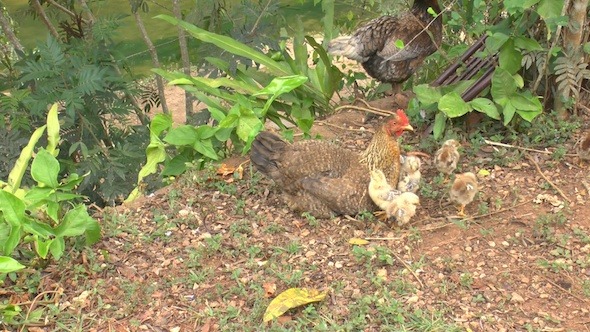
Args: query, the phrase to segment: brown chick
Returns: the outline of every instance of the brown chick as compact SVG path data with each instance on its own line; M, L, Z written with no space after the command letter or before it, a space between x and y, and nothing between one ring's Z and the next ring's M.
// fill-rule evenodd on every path
M376 169L371 172L371 179L369 183L368 193L373 202L382 210L386 210L391 203L395 197L399 196L401 193L400 191L395 189L388 183L384 173L380 169Z
M580 161L586 161L590 160L590 132L586 132L582 137L577 143L577 146L576 151Z
M416 194L409 192L405 192L397 196L393 200L389 205L386 210L386 215L389 217L394 217L396 221L398 226L402 226L408 223L411 219L416 213L417 205L421 204L420 203L419 198Z
M464 210L466 205L472 202L475 196L478 191L478 185L476 175L470 172L465 172L467 173L457 174L450 190L450 200L454 203L459 205L458 215L465 216Z
M402 192L409 192L416 193L419 188L421 177L420 166L421 168L421 162L419 158L415 156L403 156L400 158L401 166L400 179L398 183L397 189Z
M459 162L460 155L457 149L460 145L460 143L453 139L449 139L443 143L442 147L437 151L434 158L434 162L437 169L441 173L445 174L445 182L448 181L449 175L453 173L457 166L458 160Z

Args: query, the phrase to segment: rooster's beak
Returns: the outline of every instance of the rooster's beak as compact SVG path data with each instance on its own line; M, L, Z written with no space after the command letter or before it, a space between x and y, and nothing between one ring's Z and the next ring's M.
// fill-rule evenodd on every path
M409 131L414 131L414 130L412 126L408 124L408 125L401 127L402 130Z

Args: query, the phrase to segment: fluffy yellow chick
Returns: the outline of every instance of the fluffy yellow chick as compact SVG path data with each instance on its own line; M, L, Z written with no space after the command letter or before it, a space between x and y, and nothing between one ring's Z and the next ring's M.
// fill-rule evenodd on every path
M401 192L395 189L388 183L383 171L376 169L371 172L371 179L369 184L368 191L370 197L373 201L380 209L385 210L389 205L393 199L401 194Z
M420 166L421 168L421 161L419 157L413 156L403 156L399 158L401 162L400 179L398 183L397 189L402 192L409 192L416 193L419 188L421 177Z
M456 169L458 161L459 161L460 155L457 149L460 145L460 143L453 139L449 139L443 143L442 147L437 151L434 158L434 162L436 167L438 171L443 173L446 175L445 182L448 180L448 176Z
M416 213L417 205L419 205L419 197L415 194L411 192L405 192L397 196L393 200L389 205L386 210L386 215L389 217L394 217L396 221L398 226L406 225L410 220Z
M457 174L450 190L450 200L454 203L459 204L459 215L463 216L465 215L464 210L466 205L472 202L475 196L478 191L478 185L476 175L470 172L465 172L467 173Z
M582 137L577 143L577 146L576 151L578 156L580 160L580 162L583 160L587 161L590 160L590 132L586 132Z

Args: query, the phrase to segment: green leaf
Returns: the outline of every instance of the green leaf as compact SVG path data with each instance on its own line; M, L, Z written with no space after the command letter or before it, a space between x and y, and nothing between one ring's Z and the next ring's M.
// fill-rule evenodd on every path
M509 36L508 35L501 32L496 32L492 34L486 39L486 46L491 53L494 53L500 49L509 38Z
M63 237L78 236L83 234L88 228L91 224L96 222L93 218L89 216L85 206L81 204L79 204L65 214L61 222L54 230L55 235L58 237Z
M31 175L35 181L39 183L54 189L59 187L58 176L60 168L59 163L55 157L45 149L41 149L37 154L32 163L31 168Z
M46 124L36 130L32 135L27 145L23 149L19 157L15 163L8 177L8 185L10 189L14 193L19 188L23 177L33 153L33 150L38 141L41 137L46 128Z
M514 39L514 43L516 47L523 50L530 51L539 51L543 50L543 47L534 39L523 36L516 36Z
M252 134L256 135L262 129L263 123L259 118L252 114L253 115L249 115L240 117L236 132L239 138L244 141L247 141Z
M10 257L2 256L0 256L0 274L5 274L17 271L22 269L26 267L17 261Z
M25 213L25 204L22 200L11 193L0 189L0 211L2 211L2 216L5 221L9 224L14 227L21 225L26 216Z
M401 50L402 49L406 46L405 45L403 41L404 40L398 39L394 42L395 47Z
M453 118L461 116L471 111L472 109L461 97L457 92L450 92L442 97L439 101L438 107L444 114L450 118Z
M513 118L516 112L516 108L508 101L504 107L503 110L504 122L503 120L504 125L508 125Z
M10 228L10 232L6 241L4 244L3 251L4 255L8 255L12 254L12 253L19 243L23 234L21 225L16 225L18 226L13 226Z
M198 135L195 128L189 125L183 125L176 128L171 129L168 133L163 140L168 143L177 146L192 146L198 139Z
M194 156L189 156L188 152L182 153L177 155L166 163L165 167L162 171L161 175L164 177L172 176L176 176L185 172L186 170L186 163L191 162L194 158ZM187 151L190 151L188 148Z
M564 0L540 0L539 4L537 7L537 13L545 20L556 18L561 16L562 9L564 5Z
M154 18L156 18L164 20L172 24L180 26L188 32L194 37L205 42L213 44L222 49L239 56L245 57L265 66L272 73L277 76L285 76L291 74L289 70L264 54L252 48L229 37L212 33L188 23L167 15L159 15Z
M57 260L59 260L63 254L65 250L65 242L63 237L62 237L54 239L52 242L49 248L50 251L53 257Z
M205 156L211 159L216 160L219 158L214 148L213 147L212 142L209 138L205 140L199 140L194 143L193 148L200 153Z
M271 97L267 101L263 109L262 110L261 115L264 116L272 103L277 97L285 93L287 93L300 86L308 80L308 78L304 76L296 75L291 76L276 77L265 87L259 91L254 94L254 96L271 94Z
M494 72L492 79L491 93L494 100L496 102L504 107L509 99L517 90L517 86L513 77L509 72L501 68L497 68Z
M40 239L36 239L35 242L35 248L37 253L42 259L46 259L49 249L49 247L55 239L48 240Z
M168 114L160 113L155 115L150 124L150 132L158 136L164 131L170 129L172 126L173 122L171 114Z
M439 88L432 87L428 84L422 84L413 87L413 91L422 104L427 105L433 104L438 102L442 96Z
M502 119L495 104L490 100L486 98L477 98L469 102L472 108L480 112L484 113L491 118L498 120Z
M542 112L542 106L540 102L537 98L528 97L522 94L518 94L513 96L510 100L511 104L518 110L530 111L537 112Z
M507 71L511 74L515 74L519 70L521 69L522 55L520 51L515 48L514 41L510 38L503 46L500 51L499 58L499 64L501 68Z
M100 225L96 220L92 219L92 221L87 222L85 234L85 244L87 245L91 245L96 243L100 240L101 234L101 230ZM64 243L62 242L61 246L64 246ZM59 238L59 240L63 240L63 238ZM53 250L52 253L53 255Z
M435 139L437 139L441 138L446 126L446 122L447 118L444 113L440 112L436 114L435 119L433 130L433 134Z
M59 134L60 128L58 116L58 103L54 103L50 109L47 116L47 136L48 142L46 150L56 157L60 150L56 150L59 143L60 136Z

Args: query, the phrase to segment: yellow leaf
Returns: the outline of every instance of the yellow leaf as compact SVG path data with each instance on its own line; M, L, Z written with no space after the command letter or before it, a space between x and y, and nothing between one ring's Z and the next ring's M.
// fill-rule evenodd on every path
M366 245L370 242L364 239L358 238L350 238L348 242L353 245Z
M483 177L489 176L490 175L490 171L489 171L485 169L480 169L478 172L478 176Z
M327 294L327 291L321 292L315 289L303 288L291 288L286 290L273 299L269 305L263 317L263 321L267 322L280 316L290 309L303 305L314 302L322 301Z
M224 163L222 165L218 167L217 172L216 170L217 175L226 176L234 173L235 169L235 167L232 167Z

